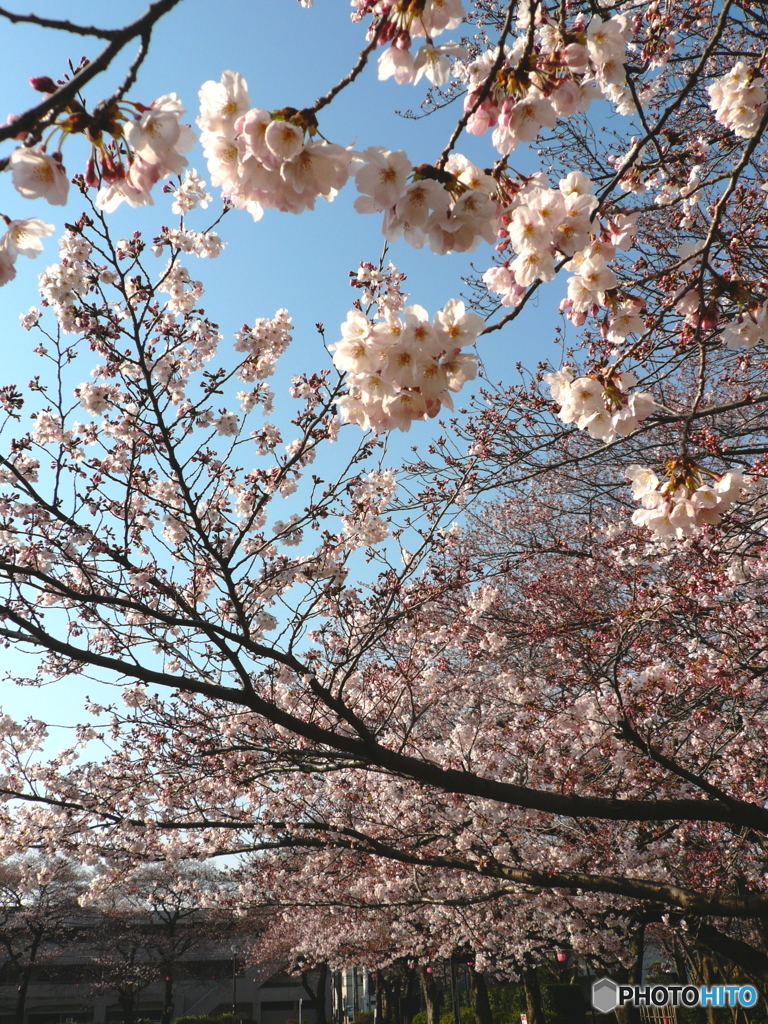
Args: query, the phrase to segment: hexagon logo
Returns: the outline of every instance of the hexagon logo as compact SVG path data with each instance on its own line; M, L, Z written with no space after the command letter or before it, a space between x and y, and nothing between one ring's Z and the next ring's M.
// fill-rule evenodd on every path
M596 981L592 987L592 1003L594 1008L600 1012L606 1014L614 1010L618 1004L618 984L607 978L603 978Z

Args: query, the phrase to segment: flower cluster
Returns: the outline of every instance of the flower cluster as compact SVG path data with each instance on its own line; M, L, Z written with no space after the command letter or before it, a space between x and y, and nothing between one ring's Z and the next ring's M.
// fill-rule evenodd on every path
M708 87L710 98L710 106L714 112L716 120L742 138L750 138L755 134L765 109L766 99L765 79L752 69L743 61L739 60L730 71Z
M485 326L482 318L473 313L467 313L462 302L451 299L430 324L427 312L418 304L406 307L401 317L392 314L374 322L358 310L351 310L341 327L342 339L330 347L336 369L346 373L349 393L338 402L341 419L375 431L386 431L396 427L407 432L413 420L436 416L442 406L453 408L451 394L477 375L477 357L460 349L473 344Z
M37 218L30 218L18 220L11 220L0 215L0 219L5 221L7 229L0 239L0 286L13 279L16 273L15 261L20 254L34 259L41 253L43 248L41 239L53 233L54 226Z
M165 228L160 236L154 240L153 251L156 255L160 255L164 246L169 246L179 251L190 253L200 258L216 258L222 251L226 244L217 233L212 231L204 232L198 232L185 229L173 229Z
M400 313L404 307L407 295L401 291L401 285L406 276L402 273L390 262L386 269L364 261L356 272L350 272L351 285L362 290L361 298L355 303L369 306L375 303L379 317L384 318L390 313L396 315Z
M215 325L203 317L192 315L195 294L202 294L202 287L199 282L191 282L191 292L186 291L187 280L177 280L171 284L166 278L165 289L171 296L168 305L169 311L157 327L168 340L170 347L151 365L152 377L165 388L171 401L180 407L178 416L190 408L182 404L185 400L187 387L191 376L215 355L222 338ZM176 321L176 312L185 313L184 332L186 344L179 345L176 339L178 328ZM170 309L175 305L179 305L177 310ZM203 420L197 419L202 426ZM188 279L185 271L183 276Z
M378 45L390 44L379 59L377 76L382 80L393 77L398 84L417 83L423 76L435 85L445 85L450 77L450 56L459 57L465 56L466 52L459 44L451 43L434 46L433 39L444 31L456 29L464 21L465 13L461 0L422 0L418 3L404 0L353 0L352 21L359 21L369 14L374 20L368 32L368 40L376 39ZM414 38L425 38L425 42L414 55L411 49Z
M515 260L485 272L483 279L490 290L502 295L503 305L514 305L519 302L526 288L537 280L548 281L555 277L555 256L559 253L572 256L589 244L591 236L590 216L597 207L597 199L591 192L592 182L580 172L572 172L560 182L559 190L550 189L543 175L536 174L514 195L503 217L504 230L499 249L509 244L517 255Z
M180 122L185 110L175 92L160 97L149 106L139 103L113 103L106 109L92 115L78 104L76 108L67 108L57 124L65 136L85 132L91 144L91 152L86 164L84 180L87 185L98 189L96 202L101 209L110 212L124 201L135 207L152 204L151 189L162 178L180 173L188 163L184 155L197 141L190 127ZM60 150L50 155L44 146L19 146L9 157L13 186L26 198L44 198L53 205L64 205L67 200L69 183Z
M627 392L637 383L634 374L627 372L619 373L608 369L598 376L585 376L574 379L568 368L545 375L544 379L549 386L554 400L560 407L557 416L565 423L575 423L578 429L586 429L592 437L609 442L619 435L628 435L655 410L656 404L651 395L645 392Z
M235 351L248 353L238 370L238 377L248 384L256 380L263 380L272 375L279 357L286 349L292 340L292 320L286 309L279 309L272 319L258 318L251 329L245 325L235 335Z
M390 242L402 237L416 249L428 244L435 253L472 251L483 239L490 243L496 240L499 211L495 196L497 186L495 180L460 154L452 154L442 169L425 165L414 168L403 151L392 152L380 147L371 147L360 154L362 163L355 175L356 188L363 194L355 202L355 209L362 214L384 212L383 233Z
M389 534L389 528L386 522L380 515L391 499L396 489L396 478L391 470L378 471L374 470L361 479L353 489L354 514L342 517L343 533L339 538L347 549L352 550L364 546L370 546L384 540Z
M511 246L517 257L487 270L482 278L489 290L500 295L503 305L514 306L521 301L527 287L538 281L549 281L555 277L557 256L571 257L565 268L575 272L569 280L568 296L560 307L577 326L583 324L588 311L606 305L606 293L617 287L617 279L607 264L615 255L616 247L629 248L635 229L634 217L618 215L604 226L595 215L599 200L592 193L592 182L582 172L573 171L560 181L558 189L551 189L542 173L531 176L521 188L509 189L511 196L502 216L497 251ZM611 329L622 336L643 328L635 307L624 306L617 309ZM630 311L636 319L626 319Z
M272 112L256 108L251 109L245 80L235 72L223 72L220 83L207 81L200 90L200 115L197 122L202 131L201 138L212 182L236 208L248 210L257 221L265 208L276 208L286 212L298 213L313 208L318 196L330 201L347 181L352 153L339 145L313 140L318 125L312 113L288 108Z
M740 315L734 322L730 323L722 330L721 337L727 348L734 350L742 348L751 348L768 338L768 302L764 302L755 308Z
M173 314L182 314L190 313L196 306L203 293L203 287L201 282L192 280L186 268L177 260L170 260L164 274L156 289L159 292L166 293L170 296L165 307Z
M676 459L667 464L664 482L649 468L638 465L629 466L624 472L631 483L634 498L644 506L633 513L632 522L636 525L645 526L659 538L668 539L690 537L705 525L720 523L722 516L738 498L744 482L741 471L733 471L720 475L712 473L684 459Z
M117 385L102 385L87 383L81 383L75 390L75 394L84 410L91 416L100 416L112 408L120 399L120 392Z
M135 207L153 203L150 190L162 178L180 174L188 162L183 155L192 148L196 140L194 133L188 125L183 125L180 120L185 111L178 96L172 93L160 97L148 107L138 105L135 117L126 120L123 125L123 138L128 147L127 156L128 168L102 148L101 171L103 182L97 196L97 205L108 213L124 201ZM95 185L96 179L86 172L86 181Z
M91 251L91 244L80 235L71 231L66 231L59 241L60 262L47 267L39 276L39 289L44 305L52 306L60 327L67 333L76 333L84 326L75 300L86 294L90 289L94 274L94 270L88 262Z
M203 209L207 208L212 198L205 188L205 183L199 176L195 169L186 170L184 179L176 189L171 189L174 200L172 207L172 213L182 216L198 206Z
M534 49L531 53L527 31L505 49L503 61L494 74L493 84L487 96L480 101L481 95L499 57L499 49L487 51L465 66L459 66L458 73L469 84L464 109L471 112L467 127L472 134L480 135L493 128L493 144L501 154L508 155L519 143L533 141L543 128L554 128L558 118L584 111L602 93L615 100L620 99L624 90L626 50L628 23L625 16L619 15L606 20L595 15L587 25L581 15L564 35L557 25L544 21L536 29Z

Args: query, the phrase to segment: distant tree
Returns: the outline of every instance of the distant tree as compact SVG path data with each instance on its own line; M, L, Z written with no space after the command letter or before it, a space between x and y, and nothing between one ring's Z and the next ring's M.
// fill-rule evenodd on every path
M34 970L44 965L46 958L55 950L72 944L83 927L83 912L77 901L87 887L87 874L68 860L32 855L15 859L0 865L0 953L3 971L17 982L17 995L14 1013L15 1024L23 1024L28 987Z
M104 984L114 989L126 1014L125 1024L130 1024L129 1016L136 1013L140 993L149 983L162 979L164 986L162 1024L169 1024L174 1016L174 986L177 981L186 976L188 963L197 950L198 956L209 954L211 945L229 943L242 928L242 919L234 916L228 897L232 893L226 877L211 867L150 864L132 870L106 872L92 884L93 905L104 918L98 929L98 961L102 969Z

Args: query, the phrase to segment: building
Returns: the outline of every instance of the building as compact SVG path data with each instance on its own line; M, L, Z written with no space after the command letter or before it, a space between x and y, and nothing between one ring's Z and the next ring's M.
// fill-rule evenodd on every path
M212 950L210 956L180 961L172 990L172 1018L231 1013L234 1002L239 1019L263 1024L316 1024L315 1002L309 997L299 978L289 974L276 963L241 968L230 953L227 959L223 950ZM124 1018L117 992L96 962L88 960L87 953L61 953L45 957L33 970L26 997L24 1024L90 1024L115 1024ZM165 1001L166 978L155 970L155 977L149 977L137 994L137 1019L160 1021ZM0 978L0 1024L13 1024L19 979L7 971ZM330 1016L330 990L326 1008Z

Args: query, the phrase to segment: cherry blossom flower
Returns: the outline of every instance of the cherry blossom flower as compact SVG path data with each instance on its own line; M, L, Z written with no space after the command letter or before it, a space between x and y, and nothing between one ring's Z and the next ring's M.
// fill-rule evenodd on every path
M720 475L704 472L701 467L681 459L672 462L665 480L661 481L651 469L638 465L632 465L625 470L625 475L632 483L633 496L644 506L633 513L632 521L635 525L644 526L661 539L680 539L694 535L705 525L715 525L721 521L723 515L739 497L744 484L743 473L737 470Z
M14 258L19 255L34 258L43 251L42 238L51 235L55 229L53 225L36 218L14 220L8 223L6 232L0 239L0 249L4 249Z
M200 113L196 123L203 131L217 134L229 131L234 139L234 123L249 110L250 104L246 81L238 72L224 71L219 82L209 81L205 82L199 91L200 105Z
M274 116L265 110L254 108L241 113L233 121L229 115L224 120L220 112L222 103L233 115L240 110L246 94L240 91L230 72L215 89L216 83L207 83L201 93L202 109L198 122L203 128L202 141L212 183L222 189L224 195L236 208L248 210L257 221L265 208L276 208L286 212L297 213L314 208L316 197L331 201L348 178L352 152L340 146L311 138L317 124L304 121L300 113L275 112Z
M172 212L178 215L183 215L198 207L207 208L211 200L211 196L205 189L205 183L194 169L188 169L182 182L172 194L174 199L172 206Z
M9 162L12 173L12 181L15 188L26 198L44 198L52 205L65 205L68 196L69 182L58 155L51 156L41 149L20 147L11 154Z
M31 307L28 312L24 314L20 314L20 323L23 329L28 331L37 325L42 314L40 310L35 307Z
M438 337L446 349L452 346L463 347L473 344L485 327L485 322L480 316L472 312L466 312L464 303L459 300L451 299L446 304L434 317L435 327L438 333Z
M755 134L765 109L766 101L765 79L752 70L744 61L739 60L728 73L715 81L708 89L710 96L710 105L715 114L716 120L731 130L739 137L750 138Z
M227 436L236 435L239 429L239 419L236 413L232 412L225 412L215 420L212 424L218 434Z
M721 333L721 337L726 347L732 350L749 349L763 341L768 337L768 303L762 303L759 307L738 317L736 321L726 325Z
M355 184L363 196L355 201L355 209L362 213L379 212L395 205L404 193L412 166L403 150L393 152L380 147L370 147L358 155L366 161L355 174Z
M4 248L0 247L0 286L4 285L15 278L16 274L15 261L13 256Z
M401 317L386 307L380 311L381 320L373 322L356 310L351 310L341 328L342 339L329 347L337 370L347 373L349 392L339 403L339 414L343 422L352 422L376 432L393 429L409 430L413 419L423 419L437 414L442 406L453 407L449 391L457 391L477 374L477 357L460 351L461 347L472 344L486 324L475 313L467 313L462 302L450 299L431 324L426 310L416 304L406 307ZM399 278L395 268L391 268L388 275Z
M586 429L592 437L608 442L618 434L625 435L636 429L640 422L652 414L657 406L651 395L644 392L628 392L636 383L635 375L628 372L605 371L602 378L587 376L574 379L570 370L565 369L545 375L544 380L549 385L553 399L560 405L557 417L566 423L575 423L578 429Z
M154 205L154 201L148 190L155 182L147 182L148 188L137 187L133 185L126 179L121 179L99 189L96 201L97 207L107 213L113 213L122 202L127 202L129 206L136 208L148 205Z
M392 76L397 84L407 84L415 81L415 62L414 57L409 51L396 46L391 46L380 55L378 62L378 80L386 80Z
M443 86L447 84L450 78L450 64L449 57L460 58L466 56L466 50L461 44L455 43L440 44L436 46L430 43L425 43L416 53L413 64L414 75L412 79L415 85L425 76L434 86Z

